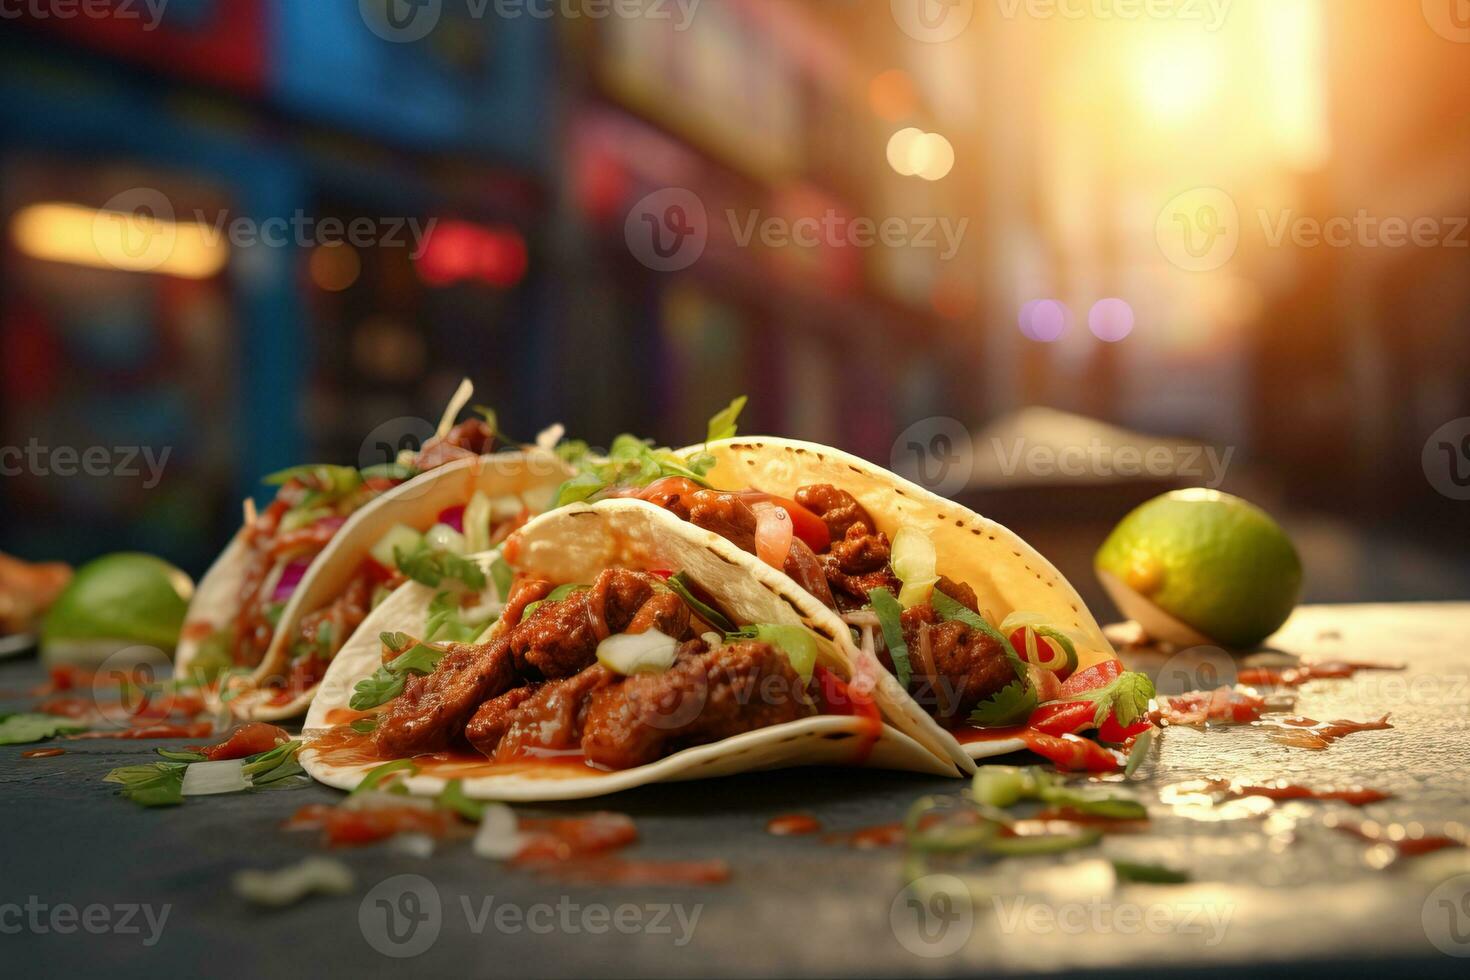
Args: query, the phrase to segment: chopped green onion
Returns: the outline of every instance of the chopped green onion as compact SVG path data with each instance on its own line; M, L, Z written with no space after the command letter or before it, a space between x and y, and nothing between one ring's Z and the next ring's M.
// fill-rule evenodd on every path
M419 768L411 759L400 759L379 766L366 773L356 788L350 792L349 797L373 791L396 773L403 772L407 776L417 775ZM395 783L388 791L407 792L400 783Z
M1125 777L1131 777L1145 760L1151 748L1154 738L1155 728L1149 728L1137 736L1134 744L1128 755L1124 770Z
M903 633L901 620L902 610L898 600L889 589L880 587L870 590L869 599L874 611L879 619L886 646L893 662L895 675L900 685L907 688L912 672L908 649Z
M1027 777L1026 772L1018 767L995 765L979 767L972 780L972 796L978 804L992 806L1004 809L1035 793L1035 782Z
M188 765L180 789L181 796L215 795L245 791L251 788L251 779L244 773L244 759L198 762Z
M719 632L728 633L735 631L735 626L728 618L708 604L695 597L690 587L690 581L686 573L680 572L668 578L666 585L677 595L702 619Z
M369 550L370 555L379 565L391 569L395 567L395 553L400 550L411 552L417 548L424 537L419 531L402 523L398 523L390 527Z
M436 798L436 803L439 807L453 811L471 822L480 823L487 806L487 802L470 799L464 793L461 779L450 779Z
M899 604L906 609L925 603L933 586L939 580L936 569L937 557L935 547L928 535L911 526L904 526L898 530L893 539L891 550L891 563L894 573L903 582L898 597Z
M1191 881L1191 875L1187 872L1175 870L1161 865L1127 862L1114 860L1112 864L1116 875L1119 880L1127 882L1158 884L1181 884Z
M819 654L817 643L810 631L803 627L790 625L756 624L744 627L740 630L725 634L724 639L728 641L752 639L768 643L783 652L803 684L810 682Z

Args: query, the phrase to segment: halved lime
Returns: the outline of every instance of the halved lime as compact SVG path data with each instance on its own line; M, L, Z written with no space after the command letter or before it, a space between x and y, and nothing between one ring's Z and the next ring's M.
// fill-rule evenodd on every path
M1285 531L1264 511L1240 498L1214 490L1194 489L1171 492L1145 503L1125 517L1106 540L1094 561L1100 579L1122 612L1140 623L1150 637L1183 646L1214 644L1234 648L1252 648L1277 630L1286 620L1300 599L1302 580L1301 560Z
M153 647L170 654L178 641L194 583L185 573L157 557L139 553L119 553L96 559L82 567L48 613L42 625L41 640L42 657L48 662L97 663L119 650L133 646Z

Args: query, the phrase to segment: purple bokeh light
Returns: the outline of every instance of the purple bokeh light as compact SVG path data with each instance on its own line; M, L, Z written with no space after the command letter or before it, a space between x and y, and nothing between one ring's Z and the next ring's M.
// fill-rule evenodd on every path
M1111 343L1115 343L1127 337L1133 331L1136 321L1135 314L1130 304L1120 298L1108 298L1099 301L1092 308L1088 317L1089 330L1099 339Z

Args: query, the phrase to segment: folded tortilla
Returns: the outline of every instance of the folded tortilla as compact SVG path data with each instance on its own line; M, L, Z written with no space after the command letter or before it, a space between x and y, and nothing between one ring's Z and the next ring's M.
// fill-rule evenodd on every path
M926 534L935 546L938 573L974 589L980 608L999 622L1013 612L1037 613L1072 637L1078 656L1078 671L1118 657L1076 590L1047 559L1010 529L858 457L819 444L769 437L733 438L680 450L686 458L708 453L716 460L704 480L719 490L755 489L791 499L800 487L827 483L850 493L891 540L902 526L912 527ZM931 721L929 730L950 755L980 759L1025 749L1020 739L993 738L960 742L936 723L901 688L894 677L879 666L883 687L890 702L907 702L916 727ZM793 605L813 629L836 637L849 658L861 656L841 618L782 571L760 565L778 579Z
M553 453L540 449L462 458L431 470L385 492L352 514L312 562L285 606L262 661L247 678L231 678L224 701L235 716L251 720L275 721L300 716L311 702L318 686L284 693L268 682L288 675L291 661L291 643L304 617L336 600L352 580L376 543L395 525L405 525L421 532L428 530L442 511L468 502L478 491L492 499L516 497L534 513L546 511L557 488L571 473ZM199 653L206 623L214 631L232 623L238 611L248 555L244 528L202 579L185 620L186 628L175 658L175 676L187 677Z
M422 770L404 780L411 793L435 794L456 777L469 797L510 801L545 801L599 796L654 782L685 780L804 765L857 765L951 776L974 766L967 757L947 752L926 715L914 718L901 691L895 704L888 689L870 690L884 721L850 715L818 714L679 750L645 765L610 772L580 765L527 762L493 763L479 756L418 757ZM724 539L639 500L608 500L593 505L573 504L537 518L511 536L502 553L515 570L556 583L587 583L608 568L683 573L735 623L810 626L809 617L794 601L788 581ZM341 789L354 789L369 771L393 760L375 756L365 735L355 747L347 726L364 716L350 707L353 690L383 664L381 632L423 636L432 591L410 582L375 609L330 666L307 716L301 763L315 779ZM814 631L820 665L860 690L878 678L819 626ZM487 568L494 555L482 556Z

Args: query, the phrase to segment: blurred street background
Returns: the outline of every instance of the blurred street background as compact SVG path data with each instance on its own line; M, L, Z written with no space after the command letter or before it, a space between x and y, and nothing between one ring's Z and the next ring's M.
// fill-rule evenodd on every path
M556 421L597 446L628 430L674 446L702 438L707 417L741 392L752 397L742 428L832 444L899 470L1016 528L1111 616L1088 567L1107 529L1132 506L1171 486L1214 486L1246 496L1284 519L1304 554L1309 600L1470 598L1470 13L1464 0L217 0L0 0L0 549L30 560L81 560L109 549L147 549L201 575L267 473L303 461L373 464L433 423L462 376L523 440Z

